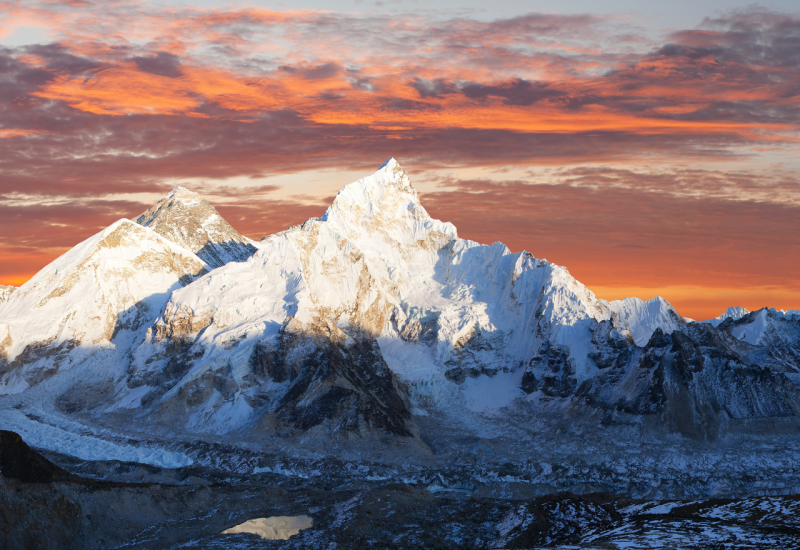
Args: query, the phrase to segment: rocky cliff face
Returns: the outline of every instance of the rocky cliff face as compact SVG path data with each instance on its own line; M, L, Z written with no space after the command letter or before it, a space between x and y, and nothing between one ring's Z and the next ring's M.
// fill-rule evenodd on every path
M219 267L227 263L246 261L256 250L255 243L241 235L220 216L216 209L198 194L181 187L176 187L164 198L136 219L136 223L149 228L169 240L192 251L213 268Z
M47 267L0 306L0 388L7 394L18 394L36 386L37 403L49 402L61 413L116 431L136 430L226 440L315 442L317 450L329 451L329 441L358 441L358 449L389 440L407 442L422 453L441 433L509 437L508 425L533 424L544 415L562 415L564 421L612 426L635 425L659 435L682 434L694 440L716 440L728 433L799 427L800 397L794 383L800 383L800 320L794 314L764 310L712 325L684 320L665 299L602 301L563 268L525 252L512 254L501 242L489 246L458 238L455 226L429 217L402 167L392 159L370 176L344 187L323 216L263 239L256 250L198 196L178 188L134 223L122 220Z
M636 416L650 419L654 426L662 426L669 431L703 439L714 439L743 426L754 425L753 419L796 419L800 414L800 391L782 372L774 372L768 367L775 366L764 361L764 348L751 346L733 337L729 331L717 330L706 324L693 323L668 335L658 328L643 348L613 350L610 354L613 358L601 374L581 386L576 393L574 401L606 411L604 421L611 422ZM780 370L799 372L794 366L784 362Z

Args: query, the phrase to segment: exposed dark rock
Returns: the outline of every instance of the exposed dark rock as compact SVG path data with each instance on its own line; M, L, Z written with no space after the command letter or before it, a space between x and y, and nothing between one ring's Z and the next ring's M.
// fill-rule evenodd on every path
M463 384L467 377L475 378L481 375L494 376L498 371L497 366L488 366L483 356L485 353L490 357L496 357L496 352L502 344L502 340L497 338L490 338L483 334L478 328L474 327L456 341L448 359L444 364L447 369L444 374L446 378L458 384Z
M600 350L596 354L606 366L599 375L580 388L575 397L575 401L604 409L638 415L658 415L661 422L668 430L703 439L714 438L722 425L734 419L800 417L800 393L788 379L759 360L766 355L757 348L732 338L727 328L718 329L706 324L692 323L670 334L657 329L643 349L620 346L612 340L604 348L601 341L595 342Z
M545 395L551 397L568 397L575 392L577 385L574 368L567 350L552 345L546 340L541 346L537 354L533 356L522 378L521 387L527 394L539 390Z
M212 267L220 266L231 261L244 262L254 254L258 249L252 244L235 240L230 240L222 242L208 242L195 252L202 259Z
M416 343L422 343L430 346L436 343L438 339L438 317L431 317L431 318L420 320L414 319L406 323L403 328L399 332L400 336L404 341Z
M0 472L4 478L15 479L25 483L50 483L56 481L70 480L75 477L52 463L29 447L17 433L9 431L0 431Z
M615 328L611 320L600 322L593 326L592 335L592 339L593 351L589 352L589 357L599 369L619 368L629 363L636 349L633 345L632 338L625 339L618 337L614 334Z
M313 337L284 331L284 337L291 339L291 344L280 343L277 351L264 366L264 372L278 374L280 380L291 380L288 390L280 400L276 409L279 418L303 431L327 421L333 422L334 430L353 433L367 427L398 436L411 436L411 416L400 388L393 373L383 359L377 341L370 339L358 340L349 345L332 341L322 342ZM312 338L315 344L311 352L299 357L296 351L305 346L305 338ZM289 351L295 351L290 360Z
M27 367L23 377L29 385L34 385L56 374L60 365L68 359L70 351L77 346L78 342L70 340L55 345L53 341L31 344L25 347L22 352L11 361L7 360L5 353L0 353L0 377L14 370Z
M285 362L281 360L280 344L284 341L281 338L276 349L276 345L272 342L260 342L256 347L251 358L251 371L254 376L271 380L278 383L284 383L293 373L287 372Z

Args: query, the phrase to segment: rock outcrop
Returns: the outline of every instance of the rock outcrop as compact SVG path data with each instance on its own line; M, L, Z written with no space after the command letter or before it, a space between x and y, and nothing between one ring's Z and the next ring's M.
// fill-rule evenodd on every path
M0 303L7 301L11 295L16 289L14 286L0 285Z

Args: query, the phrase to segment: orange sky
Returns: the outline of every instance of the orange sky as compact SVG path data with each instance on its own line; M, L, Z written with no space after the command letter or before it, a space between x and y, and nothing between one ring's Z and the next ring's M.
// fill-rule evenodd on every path
M432 215L456 223L462 236L483 242L499 241L561 264L604 298L663 295L690 318L713 318L728 306L800 308L798 277L800 270L800 71L792 37L800 36L799 17L753 10L723 15L696 29L676 29L662 36L645 35L638 27L599 17L537 14L488 21L304 11L280 12L251 8L160 7L131 1L114 1L97 11L73 2L0 2L0 40L5 28L36 23L48 35L46 42L0 49L0 283L19 285L59 254L120 217L134 217L177 183L207 193L236 228L255 239L321 213L334 190L393 156L405 166Z

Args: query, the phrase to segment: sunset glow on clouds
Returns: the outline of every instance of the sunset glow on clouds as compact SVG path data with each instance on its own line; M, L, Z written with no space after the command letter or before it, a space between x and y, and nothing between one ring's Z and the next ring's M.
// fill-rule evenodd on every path
M34 24L49 40L0 50L0 283L20 284L57 255L118 218L136 216L177 183L204 193L236 228L254 239L321 213L338 188L394 156L404 165L431 215L456 223L461 236L484 242L499 241L563 265L602 297L664 295L687 317L714 317L728 306L800 308L800 16L751 9L709 17L697 27L656 36L625 16L530 14L505 19L270 10L253 7L208 8L159 6L141 2L0 2L0 37Z

